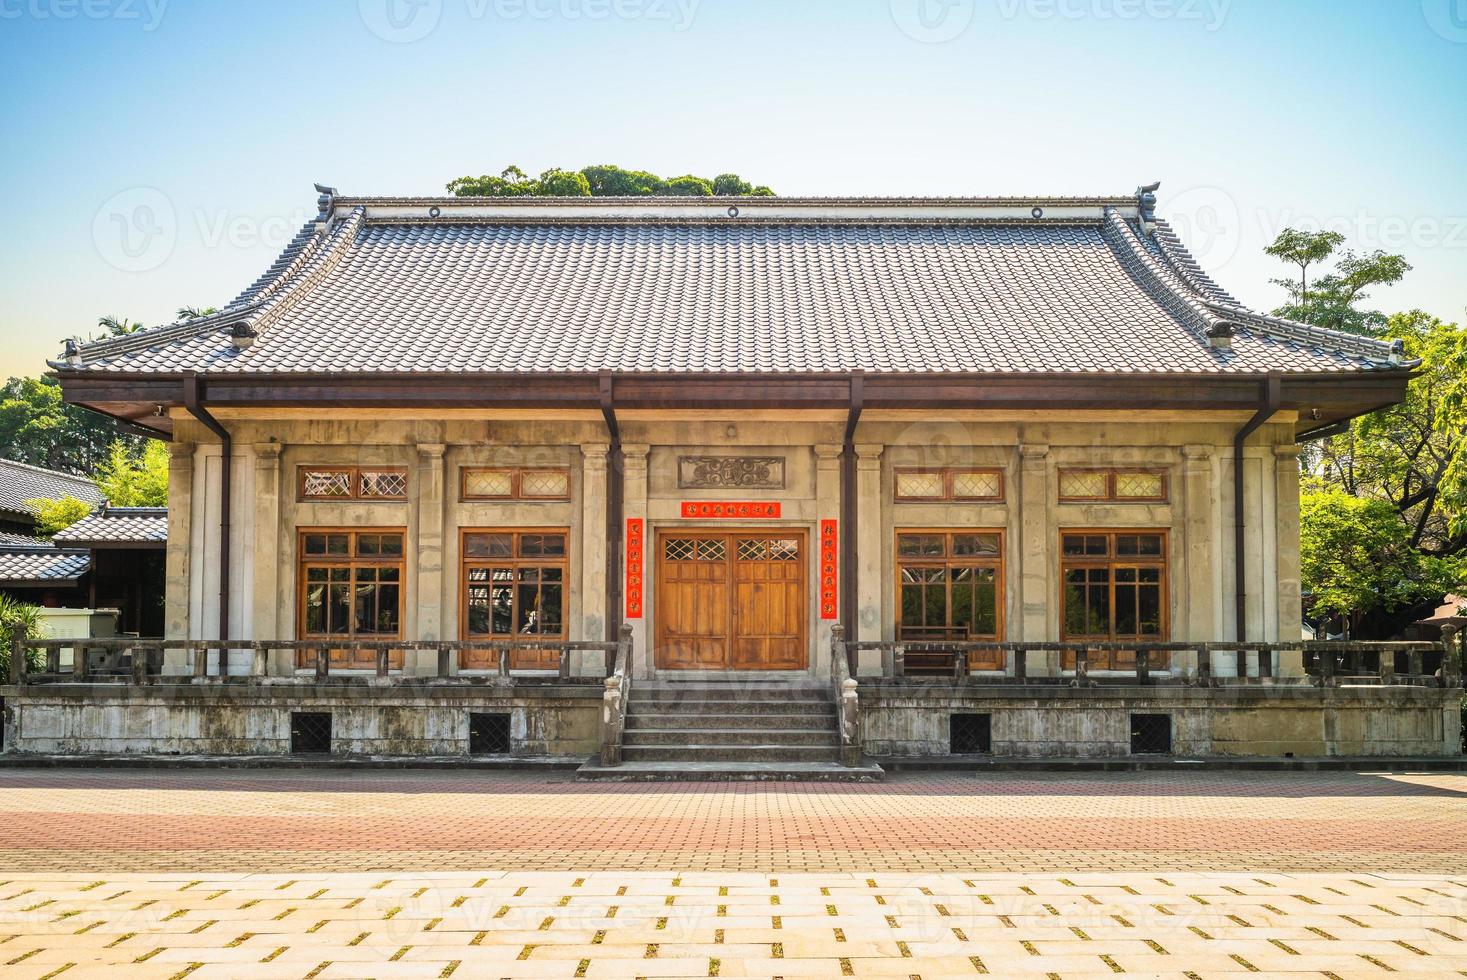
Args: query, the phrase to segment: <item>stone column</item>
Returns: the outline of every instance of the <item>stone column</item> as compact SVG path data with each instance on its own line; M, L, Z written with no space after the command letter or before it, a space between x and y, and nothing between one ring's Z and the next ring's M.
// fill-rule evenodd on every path
M194 444L186 442L170 442L168 446L170 457L168 485L168 511L169 533L166 550L165 617L164 636L170 639L192 639L193 625L190 620L190 588L192 568L192 529L194 466ZM188 674L188 656L182 651L167 651L163 667L164 674Z
M882 462L883 444L862 443L855 446L857 461L856 485L857 503L856 564L854 581L857 593L857 622L846 628L846 637L851 640L873 641L894 639L893 631L883 619L883 560L886 529L883 512ZM874 658L863 658L857 669L875 673L878 665Z
M1020 445L1019 502L1020 542L1009 553L1019 560L1021 615L1019 635L1008 637L1013 640L1046 641L1051 639L1051 623L1056 622L1058 597L1050 594L1050 574L1054 539L1058 530L1053 525L1047 475L1049 446L1041 444ZM1027 661L1027 672L1039 676L1054 676L1060 667L1059 655L1050 653L1043 657L1030 656Z
M414 628L410 640L443 640L444 565L444 529L445 445L436 443L419 443L417 447L418 457L417 525L415 593L416 599ZM437 669L436 651L410 651L404 658L404 675L436 674Z
M1276 566L1279 640L1290 641L1300 638L1302 627L1300 549L1299 534L1300 512L1299 463L1300 447L1294 443L1274 446L1277 557ZM1276 673L1281 677L1301 677L1305 675L1301 652L1281 654Z
M841 521L841 446L837 444L818 444L814 446L815 460L815 488L817 507L817 522L808 544L810 551L808 561L813 592L809 606L813 611L816 628L811 631L815 645L810 664L813 675L820 678L829 677L831 628L837 621L820 618L820 522L827 520Z
M656 544L653 529L644 525L643 596L643 619L629 621L633 628L633 657L636 669L635 677L653 677L653 643L650 635L657 612L655 606L656 598L650 577L648 556L652 554ZM648 454L650 447L646 444L623 444L623 520L636 518L646 521L648 513ZM625 578L625 547L617 564L618 574Z
M274 442L254 444L254 540L252 560L253 568L253 618L251 639L287 639L293 630L283 629L280 614L283 586L288 592L290 582L281 583L281 569L290 556L281 554L280 499L280 466L281 444ZM287 650L269 652L266 668L270 675L289 675L294 669L294 652Z
M1176 640L1212 641L1221 639L1216 617L1214 578L1215 499L1212 460L1213 447L1201 443L1183 446L1182 501L1182 540L1180 549L1176 556L1181 574L1171 576L1171 587L1181 601L1176 604L1183 612L1182 628L1172 633ZM1179 654L1173 668L1189 673L1195 672L1197 661L1196 653Z
M581 445L582 458L581 493L581 540L580 551L581 573L579 595L580 623L571 638L589 641L612 640L607 631L608 618L606 577L608 460L609 443L589 443ZM587 663L588 657L583 655L575 670L599 676L603 667L598 663Z

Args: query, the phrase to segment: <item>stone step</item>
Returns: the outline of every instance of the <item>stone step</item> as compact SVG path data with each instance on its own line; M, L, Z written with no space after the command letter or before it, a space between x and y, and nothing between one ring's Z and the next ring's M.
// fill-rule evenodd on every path
M741 701L694 699L654 699L636 696L635 692L628 702L628 713L697 714L728 714L735 713L746 716L758 714L785 714L818 715L835 714L835 705L828 701L795 701L791 700L771 701L750 699Z
M626 745L623 749L623 759L628 762L736 762L759 763L803 762L838 762L838 748L823 746L799 746L774 744L740 745L677 744L673 745Z
M628 762L616 767L603 767L594 759L577 769L577 780L633 782L699 781L804 781L871 782L882 780L884 773L879 765L864 763L859 767L845 767L833 762L662 762L656 761Z
M631 696L633 700L681 701L685 700L739 702L765 702L782 701L808 703L829 703L834 699L831 691L825 688L754 685L701 685L655 686L633 683Z
M692 741L702 745L725 747L760 746L799 747L820 747L839 748L839 733L834 730L790 729L701 729L697 731L635 728L624 731L624 746L671 746L684 745Z
M752 712L739 714L695 712L689 713L634 709L628 711L628 727L644 730L668 730L687 731L717 729L727 730L738 729L753 730L796 729L836 731L838 722L834 711L798 713L789 712L771 713Z

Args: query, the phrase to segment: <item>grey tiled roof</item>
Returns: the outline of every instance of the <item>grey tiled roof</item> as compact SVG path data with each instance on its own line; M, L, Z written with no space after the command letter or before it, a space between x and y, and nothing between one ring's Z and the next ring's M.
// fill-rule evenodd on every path
M594 203L334 198L323 194L321 220L292 242L271 270L218 315L85 346L67 370L154 373L601 372L1185 372L1189 373L1342 372L1400 366L1384 343L1262 316L1245 309L1198 266L1168 225L1147 226L1112 199L947 201L863 201L764 199L690 214L688 202ZM1236 325L1232 350L1210 348L1206 333L1221 321ZM230 329L254 330L259 338L245 350L230 344Z
M20 585L33 584L38 585L73 583L91 568L90 553L83 550L70 550L41 545L37 546L15 546L0 548L0 584Z
M95 505L103 501L103 496L92 481L86 478L13 461L0 459L0 510L33 516L37 511L28 501L35 499L58 499L64 496L70 496Z
M32 536L4 531L0 531L0 549L14 547L42 546L48 543L45 539Z
M106 507L54 535L53 540L58 544L84 547L112 544L153 544L166 542L168 536L167 509L162 507Z

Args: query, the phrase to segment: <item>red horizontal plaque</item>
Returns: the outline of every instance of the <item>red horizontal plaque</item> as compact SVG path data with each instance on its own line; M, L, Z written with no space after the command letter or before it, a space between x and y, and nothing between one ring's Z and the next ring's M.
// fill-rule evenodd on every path
M781 504L777 502L684 501L681 505L681 516L686 519L732 519L736 520L757 519L776 519L781 517Z

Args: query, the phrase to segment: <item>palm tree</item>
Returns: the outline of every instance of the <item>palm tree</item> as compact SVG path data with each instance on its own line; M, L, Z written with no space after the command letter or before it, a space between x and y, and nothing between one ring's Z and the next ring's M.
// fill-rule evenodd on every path
M128 319L109 315L98 318L98 326L106 330L106 336L115 337L130 335L144 328L143 323L133 322Z
M176 321L183 321L201 318L217 312L217 308L211 306L207 307L184 306L179 308L176 312Z

